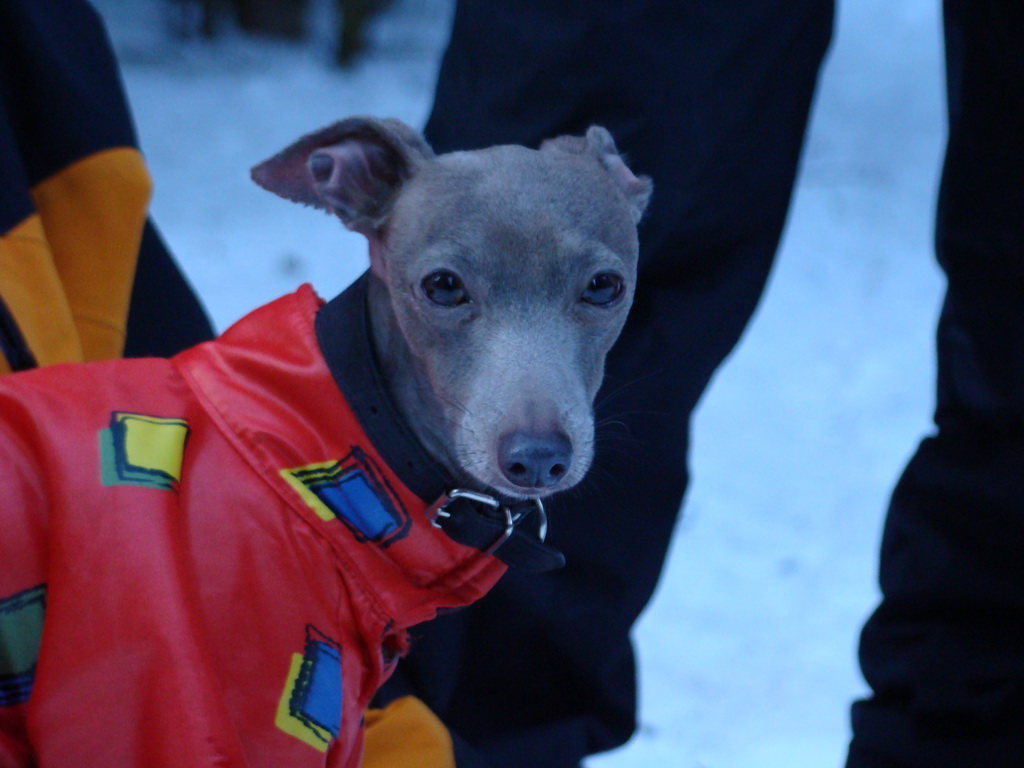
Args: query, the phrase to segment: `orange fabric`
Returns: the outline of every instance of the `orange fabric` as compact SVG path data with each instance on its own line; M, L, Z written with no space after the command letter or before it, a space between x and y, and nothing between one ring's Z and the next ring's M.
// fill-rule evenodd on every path
M365 717L365 738L362 768L456 768L451 736L439 718L417 697L407 696L391 702L386 708L368 710Z
M81 356L88 361L119 357L123 351L128 309L140 242L151 191L151 181L140 153L135 148L117 148L96 153L69 166L33 187L32 194L52 257L81 346ZM51 361L52 356L30 341L30 345L40 364ZM49 312L47 304L53 290L47 282L47 292L37 298L40 311ZM29 335L21 314L12 308L24 334Z
M42 222L37 215L33 215L0 237L0 296L15 319L27 345L41 366L61 362L82 361L82 349L62 282L54 263ZM0 353L0 373L10 372L6 361Z

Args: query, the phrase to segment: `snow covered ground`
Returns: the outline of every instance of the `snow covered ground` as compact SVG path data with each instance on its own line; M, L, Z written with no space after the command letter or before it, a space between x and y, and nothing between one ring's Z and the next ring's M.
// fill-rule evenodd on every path
M738 350L717 377L697 416L692 460L694 481L659 592L637 629L641 682L641 730L626 748L590 761L590 768L669 766L684 768L790 768L840 766L848 736L848 703L864 691L855 664L856 633L875 601L876 550L888 492L919 437L928 430L933 388L933 331L942 284L931 257L931 223L943 136L941 50L937 0L859 0L842 4L833 50L823 76L799 187L777 267L762 307ZM157 0L97 0L110 24L156 188L155 219L220 328L261 303L310 280L325 297L336 293L366 267L364 244L326 216L285 203L250 184L247 169L306 131L354 112L393 115L419 126L425 118L451 9L450 0L401 0L373 27L373 51L350 72L330 68L328 3L318 2L315 42L304 47L253 41L232 33L212 44L169 38Z

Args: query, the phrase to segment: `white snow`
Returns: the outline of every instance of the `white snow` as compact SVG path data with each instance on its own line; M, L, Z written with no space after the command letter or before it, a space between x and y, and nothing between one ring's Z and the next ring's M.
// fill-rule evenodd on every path
M877 545L888 494L917 440L928 430L933 396L933 330L943 286L931 254L932 217L944 131L938 0L860 0L842 6L833 50L823 75L798 190L771 286L747 336L715 380L696 417L692 464L694 479L659 592L637 628L641 695L639 733L625 749L589 760L590 768L677 766L681 768L797 768L841 765L848 736L848 705L865 690L855 664L856 633L874 604ZM353 112L396 116L418 126L424 121L451 11L450 0L400 0L373 27L371 53L350 72L330 67L330 3L317 0L314 44L302 46L258 41L233 33L213 43L175 41L167 35L164 6L155 0L99 0L118 49L142 144L155 180L154 217L219 327L306 280L331 297L367 265L363 242L325 215L285 203L252 185L247 169L303 133Z

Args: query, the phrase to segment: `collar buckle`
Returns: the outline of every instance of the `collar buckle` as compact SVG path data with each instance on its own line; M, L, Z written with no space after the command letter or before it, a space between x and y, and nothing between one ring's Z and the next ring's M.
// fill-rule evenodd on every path
M548 527L546 511L540 499L532 498L513 505L505 505L497 498L488 494L461 488L455 488L443 494L426 512L432 525L445 531L449 536L463 544L470 544L488 555L493 554L512 538L513 551L497 553L498 559L534 562L540 571L560 567L565 562L560 553L544 545ZM517 524L537 512L537 532L529 534L517 529Z
M432 508L433 513L431 523L434 527L444 529L444 523L438 520L451 519L453 512L449 508L452 503L461 500L483 505L485 516L492 517L488 512L499 512L499 517L504 516L504 528L496 540L483 550L485 555L490 555L513 534L516 521L509 507L502 505L499 500L490 495L462 488L455 488L445 493L439 501L439 505L435 504L436 510Z

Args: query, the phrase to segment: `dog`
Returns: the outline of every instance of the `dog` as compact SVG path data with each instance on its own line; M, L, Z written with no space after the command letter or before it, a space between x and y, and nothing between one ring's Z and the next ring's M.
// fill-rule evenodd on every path
M282 197L329 212L369 240L370 270L337 298L325 303L307 286L251 313L217 339L171 358L54 366L0 380L0 766L358 765L363 710L408 644L406 628L481 597L510 566L541 570L561 565L561 555L543 543L543 497L578 484L594 457L593 405L606 354L624 324L635 286L638 223L650 194L650 181L629 171L604 128L546 141L538 151L512 145L436 156L419 133L397 120L353 117L308 135L252 170L255 182Z

